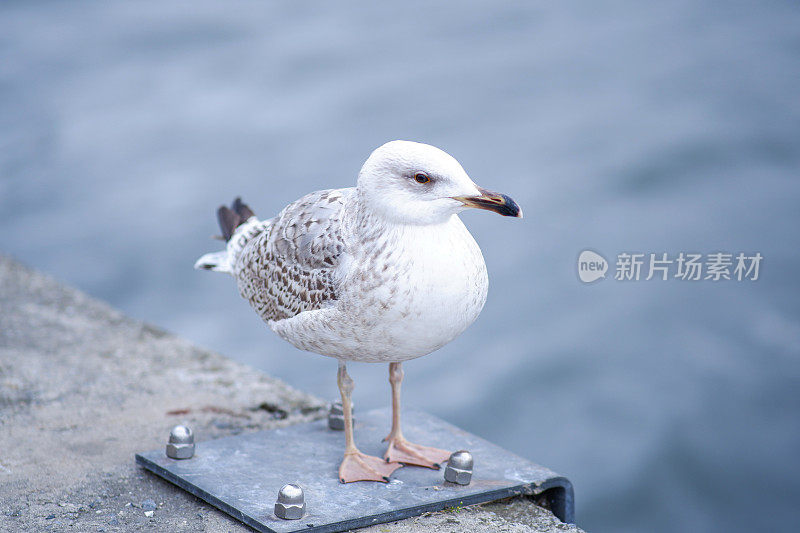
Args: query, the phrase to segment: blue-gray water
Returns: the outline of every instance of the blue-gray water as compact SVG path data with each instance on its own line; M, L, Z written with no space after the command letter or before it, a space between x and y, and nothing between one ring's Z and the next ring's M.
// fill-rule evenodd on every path
M796 528L800 495L800 251L800 7L794 2L461 3L450 10L423 3L54 2L4 2L0 7L0 250L138 316L327 398L336 397L335 361L294 350L261 324L225 276L190 270L196 257L217 247L214 208L240 194L264 217L312 189L352 185L362 160L378 145L395 137L430 142L455 155L477 183L512 195L525 209L526 219L511 220L480 211L463 215L486 255L492 287L484 312L471 329L441 351L406 365L405 403L424 408L568 476L576 485L578 522L591 531L776 531ZM759 252L765 257L757 282L578 282L574 261L585 247L612 258L619 252ZM352 365L359 409L389 402L385 366Z

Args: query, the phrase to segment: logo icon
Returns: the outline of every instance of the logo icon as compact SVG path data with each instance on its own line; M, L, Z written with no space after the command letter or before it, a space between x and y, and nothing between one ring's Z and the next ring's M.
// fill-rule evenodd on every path
M590 250L583 250L578 257L578 275L581 281L585 283L590 283L600 279L604 279L608 268L608 263L605 258L597 253Z

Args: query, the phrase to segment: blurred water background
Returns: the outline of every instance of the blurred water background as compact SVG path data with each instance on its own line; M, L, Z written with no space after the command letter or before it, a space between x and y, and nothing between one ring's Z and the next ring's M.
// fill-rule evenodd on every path
M161 3L4 1L0 6L0 250L140 317L324 397L336 398L335 361L296 350L269 331L238 295L231 278L190 269L197 256L217 248L214 209L239 194L265 218L312 189L353 185L360 165L374 147L397 137L437 144L458 158L477 183L513 195L526 212L521 222L478 211L462 216L484 250L492 284L485 310L470 330L437 353L406 364L405 400L569 476L576 486L578 523L591 531L776 531L796 528L800 495L800 328L798 228L800 221L800 6L795 2L460 3L446 8L423 2ZM758 282L605 281L583 286L576 276L575 258L586 247L613 259L620 252L760 252L764 257ZM352 364L358 410L389 404L386 367Z

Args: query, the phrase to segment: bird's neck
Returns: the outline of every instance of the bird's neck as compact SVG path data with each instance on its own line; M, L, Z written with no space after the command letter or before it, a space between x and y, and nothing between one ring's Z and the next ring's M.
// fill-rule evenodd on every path
M463 226L457 214L452 214L434 222L421 223L412 221L396 220L372 209L370 203L365 201L358 195L354 195L354 208L344 211L352 214L347 224L351 233L363 242L376 240L408 238L433 234L445 235L453 226Z

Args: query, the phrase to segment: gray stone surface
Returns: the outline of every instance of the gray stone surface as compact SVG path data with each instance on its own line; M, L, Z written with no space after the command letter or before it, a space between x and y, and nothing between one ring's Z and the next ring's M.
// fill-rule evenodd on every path
M256 371L144 323L133 320L106 305L0 255L0 531L253 531L134 464L134 452L163 447L170 430L176 423L189 423L199 441L250 431L288 425L327 416L323 402ZM364 531L580 531L575 527L562 524L548 511L526 499L518 498L499 503L441 512L393 523L375 526Z

